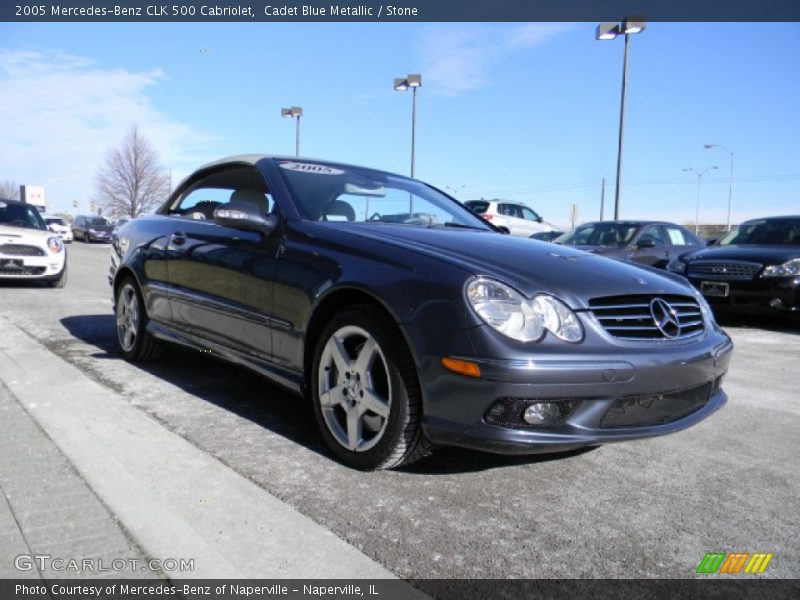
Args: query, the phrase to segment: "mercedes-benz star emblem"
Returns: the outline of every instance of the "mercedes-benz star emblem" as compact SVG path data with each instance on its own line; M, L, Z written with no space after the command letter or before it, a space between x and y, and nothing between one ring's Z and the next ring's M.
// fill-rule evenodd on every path
M656 326L663 334L667 338L675 338L679 336L681 332L681 327L675 309L664 300L660 298L654 298L650 303L650 311Z

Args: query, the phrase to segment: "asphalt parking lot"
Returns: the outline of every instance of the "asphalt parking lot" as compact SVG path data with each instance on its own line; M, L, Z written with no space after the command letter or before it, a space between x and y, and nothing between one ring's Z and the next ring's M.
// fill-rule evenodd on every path
M775 554L762 578L800 578L800 510L800 483L796 465L800 459L800 374L800 331L773 320L735 318L723 322L737 345L724 386L731 400L724 409L692 429L666 437L553 456L504 457L457 449L440 449L430 458L398 471L363 473L344 468L330 457L316 431L311 407L253 374L199 353L175 348L158 362L142 366L126 363L115 353L109 288L107 282L108 246L73 243L69 248L70 279L65 289L0 283L4 319L47 348L42 365L59 356L106 389L108 403L127 403L331 532L401 578L691 578L706 552L767 552Z

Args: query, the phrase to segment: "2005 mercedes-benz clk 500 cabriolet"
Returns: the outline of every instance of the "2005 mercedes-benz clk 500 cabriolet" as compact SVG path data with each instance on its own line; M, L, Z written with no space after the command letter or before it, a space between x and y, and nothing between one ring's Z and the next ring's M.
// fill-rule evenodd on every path
M436 445L454 445L504 453L549 452L673 433L700 422L727 402L720 385L730 359L731 340L716 324L703 297L681 277L550 244L504 235L444 193L419 181L371 169L307 159L247 155L206 164L183 182L156 213L127 222L113 239L111 271L118 347L128 360L154 359L163 340L200 349L249 367L311 400L322 436L334 454L349 465L364 469L397 467L426 455Z

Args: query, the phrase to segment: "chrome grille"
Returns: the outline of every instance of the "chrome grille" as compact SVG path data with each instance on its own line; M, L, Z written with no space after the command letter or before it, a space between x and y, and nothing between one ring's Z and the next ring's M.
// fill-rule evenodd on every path
M690 296L672 295L632 295L598 298L589 301L590 311L607 332L615 338L637 340L670 339L683 339L699 335L704 332L704 323L701 310L697 300Z
M694 261L689 263L687 270L687 275L692 277L701 278L712 280L716 279L725 280L747 280L751 279L759 272L762 267L760 263L742 262L739 261L731 262Z
M0 254L11 256L44 256L45 252L40 248L36 246L17 244L4 244L0 246Z

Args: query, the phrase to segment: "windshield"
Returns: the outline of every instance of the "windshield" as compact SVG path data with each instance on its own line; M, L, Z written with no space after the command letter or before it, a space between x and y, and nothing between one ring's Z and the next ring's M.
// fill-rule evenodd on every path
M47 225L64 225L64 221L60 218L56 217L46 217L44 220Z
M88 227L99 227L110 226L110 223L104 218L96 217L86 219Z
M7 203L0 200L0 225L4 225L32 229L43 230L47 229L38 211L35 207L21 203Z
M445 226L491 230L480 217L443 194L418 181L406 178L355 167L340 167L308 162L280 161L278 166L301 213L312 220L347 222L393 223L414 226Z
M571 231L566 233L555 240L558 244L573 245L624 246L631 241L639 225L608 222L600 222L582 225Z
M746 222L720 239L718 245L724 246L729 245L800 245L800 219L771 219Z

